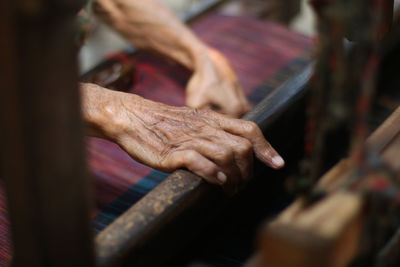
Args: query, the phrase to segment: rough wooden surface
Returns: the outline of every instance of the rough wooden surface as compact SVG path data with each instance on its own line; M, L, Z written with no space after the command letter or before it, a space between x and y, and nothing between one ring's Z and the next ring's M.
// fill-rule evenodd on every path
M95 242L98 244L97 255L100 266L104 265L108 265L112 266L116 262L121 262L124 257L131 257L136 264L134 265L145 266L150 263L155 264L162 264L158 260L168 256L163 254L168 248L157 250L157 257L152 260L143 259L144 254L150 254L155 252L150 249L153 245L147 242L157 242L160 238L160 232L171 229L167 226L183 217L186 210L195 209L206 195L216 201L224 201L219 188L210 185L203 182L201 178L187 171L180 170L176 172L169 177L113 223L111 226L98 235ZM174 248L174 242L178 242L182 237L178 230L169 241ZM184 226L189 230L194 232L197 230L189 225ZM180 229L185 233L184 229Z
M347 266L348 262L353 258L358 248L358 244L361 228L361 215L362 201L358 196L343 192L339 192L333 194L319 204L306 209L302 205L292 206L290 212L287 212L278 219L269 225L266 235L262 242L262 260L259 266L268 266L275 267L279 266L298 267L302 266L313 267L323 266L330 267L334 267Z
M324 266L341 267L347 266L357 253L362 223L362 200L360 195L344 191L340 188L355 170L350 160L346 159L342 161L323 176L317 185L318 189L330 193L326 198L311 206L307 205L304 199L299 199L285 210L272 222L265 227L260 241L261 251L261 259L258 266L277 266L300 267ZM369 147L377 149L384 161L390 164L395 170L400 171L400 162L398 155L400 148L400 107L370 136L367 142Z

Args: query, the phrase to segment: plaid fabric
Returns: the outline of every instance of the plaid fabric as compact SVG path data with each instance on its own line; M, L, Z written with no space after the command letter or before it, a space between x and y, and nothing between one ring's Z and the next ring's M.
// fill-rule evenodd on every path
M265 97L270 91L278 86L309 62L311 45L310 39L290 31L283 27L249 18L212 15L203 18L193 25L193 29L206 43L222 52L231 62L251 102L256 103ZM95 232L103 229L132 205L161 182L168 174L157 171L138 163L133 160L115 144L95 138L87 138L88 163L95 192L95 208L93 212ZM135 84L130 92L138 94L150 99L172 105L184 105L184 90L186 83L190 77L190 72L173 62L145 53L139 53L133 58L126 53L119 53L112 56L122 60L132 61L136 69L134 78ZM6 265L10 257L10 238L9 234L5 199L0 187L0 266Z
M11 247L10 240L11 242L9 228L10 227L9 222L7 216L7 210L6 208L7 204L4 189L3 181L0 178L0 266L6 266L9 261L10 261L11 257Z

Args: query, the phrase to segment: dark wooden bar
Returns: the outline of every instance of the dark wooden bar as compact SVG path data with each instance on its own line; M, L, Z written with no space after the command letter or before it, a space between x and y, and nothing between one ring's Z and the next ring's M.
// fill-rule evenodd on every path
M288 80L280 87L276 89L270 94L242 119L253 121L260 127L263 132L265 132L271 124L277 120L282 114L285 111L290 108L290 106L304 96L306 92L306 87L311 77L313 72L314 65L312 62L296 75L292 77Z
M400 256L398 252L400 251L400 229L398 229L394 236L393 236L387 244L380 252L378 256L377 263L378 261L377 266L382 267L395 267L397 266L399 261L400 261Z
M272 3L273 8L274 6L274 11L269 18L277 22L283 23L285 24L289 24L296 15L300 12L301 6L301 0L273 0Z
M99 234L95 240L97 257L99 266L113 266L126 262L131 266L155 266L162 265L175 253L185 246L185 242L193 238L218 210L222 208L228 199L218 187L206 183L199 177L187 171L180 170L175 172ZM311 76L313 64L312 63L280 87L276 89L249 113L243 118L257 122L264 132L273 131L273 127L278 127L274 123L283 117L286 112L298 108L296 104L301 101L307 90L306 86ZM154 251L157 251L157 257L154 256Z
M74 17L82 5L81 0L65 1L48 0L30 1L3 0L0 5L0 82L2 93L0 100L0 139L1 155L0 178L5 180L14 247L13 266L162 266L182 250L188 242L194 239L210 221L230 200L219 187L207 183L201 178L186 170L177 170L98 235L93 242L90 214L91 196L84 155L83 125L80 110L79 91L77 87L76 50L72 42L75 32ZM322 266L315 262L315 254L321 262L339 256L343 259L339 263L333 262L331 266L345 266L355 254L362 222L362 200L357 194L333 194L328 199L337 201L337 212L333 212L325 207L319 209L329 212L326 222L337 222L338 239L331 239L330 232L324 236L312 235L320 223L312 224L309 230L300 232L286 224L282 226L279 221L266 231L274 234L267 250L273 257L288 254L275 252L286 247L284 242L294 236L299 247L290 247L291 255L297 256L303 252L304 242L315 241L322 245L311 253L305 251L307 262L301 261L298 266ZM299 131L299 123L294 123L292 115L304 112L304 99L308 91L307 87L315 65L311 63L296 75L274 90L243 119L255 121L265 134L286 131L292 132ZM368 146L379 151L399 170L400 166L396 153L400 146L400 108L368 141ZM318 185L326 192L335 191L338 186L337 177L343 178L343 173L352 171L350 164L343 162L338 165L340 172L329 172ZM225 0L213 0L183 18L188 21L221 4ZM398 234L382 252L382 263L395 253L399 242ZM292 211L300 215L305 204L299 199L285 214L285 224ZM319 249L333 245L340 248L333 253L323 254ZM283 138L275 145L283 147L288 140ZM279 238L285 239L281 245L277 243Z
M0 80L1 88L0 107L1 177L5 180L14 249L13 266L66 266L94 266L94 260L90 214L89 186L86 171L84 156L83 127L80 111L79 92L77 87L76 52L73 41L75 31L74 17L81 6L80 1L21 1L5 0L0 2Z

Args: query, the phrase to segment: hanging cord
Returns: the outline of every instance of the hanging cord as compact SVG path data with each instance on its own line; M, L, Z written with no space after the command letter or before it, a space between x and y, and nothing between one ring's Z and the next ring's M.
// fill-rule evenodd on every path
M84 8L79 12L77 17L78 31L75 38L75 44L78 49L83 46L85 42L90 31L93 18L93 6L94 0L89 0Z
M301 177L292 181L292 190L305 196L309 199L313 200L321 198L320 194L315 194L312 189L315 184L326 168L325 164L327 160L327 156L333 144L329 144L331 135L347 124L351 108L347 100L349 92L346 86L346 55L345 46L343 42L346 27L345 23L346 19L345 12L341 12L340 7L335 1L317 0L311 1L318 17L318 27L319 35L315 52L317 60L315 71L311 84L311 98L306 110L308 118L305 131L306 135L305 144L305 158L301 164Z

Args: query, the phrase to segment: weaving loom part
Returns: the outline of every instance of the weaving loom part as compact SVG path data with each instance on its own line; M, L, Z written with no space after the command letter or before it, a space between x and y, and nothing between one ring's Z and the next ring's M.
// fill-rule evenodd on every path
M293 33L282 27L271 24L265 24L249 18L230 18L222 16L209 16L193 24L194 29L206 42L224 52L232 62L251 101L255 104L272 91L292 75L308 64L311 41L307 38L299 35L294 38ZM93 138L88 140L89 161L97 198L94 224L96 233L102 230L164 179L168 175L150 169L133 161L115 145L99 139ZM133 76L130 83L120 83L120 90L134 92L151 99L174 105L184 105L183 87L189 76L189 72L180 66L146 53L138 53L133 56L127 52L110 56L108 65L135 66L135 70L129 67L121 68L124 77L128 74ZM260 52L257 53L251 52L237 55L236 51L247 44ZM262 68L264 61L259 55L261 52L271 58L269 68ZM230 42L220 43L219 37L222 30ZM269 31L269 35L259 39L258 34L262 31ZM215 31L209 31L210 24ZM279 55L279 60L271 56ZM164 94L167 87L169 94ZM287 53L287 49L291 49L291 53ZM128 84L134 86L127 89ZM158 205L157 211L162 206ZM114 67L110 67L113 72Z
M400 0L250 0L197 0L181 4L186 13L174 14L156 0L90 0L84 3L56 1L15 2L7 0L0 2L0 36L0 78L3 95L0 100L0 266L94 266L138 266L359 267L399 267L400 262L400 77L397 72L400 59ZM129 42L130 47L103 55L101 62L78 78L76 45L81 46L99 26L99 20L114 29ZM304 2L308 2L317 19L317 36L304 36L288 28L298 12L304 17Z
M305 151L309 154L309 159L302 165L309 171L301 177L308 177L309 181L305 183L302 178L296 183L308 185L301 189L301 197L264 228L260 244L262 251L258 266L397 266L399 262L399 255L380 252L398 227L399 197L399 174L398 145L400 126L398 101L392 107L393 114L384 122L368 140L366 138L370 131L370 119L379 97L377 89L383 90L381 67L388 63L381 59L389 54L380 48L385 45L385 35L389 35L392 22L393 6L391 1L355 1L351 2L339 1L312 1L319 16L319 39L318 59L313 87L313 96L307 130L309 130ZM349 147L351 155L348 159L342 160L333 168L326 173L318 183L318 179L325 170L326 156L332 152L331 140L334 132L344 126L349 129L346 138L352 141ZM343 39L346 35L357 42L346 50ZM364 22L355 29L353 24L357 19ZM282 257L283 253L292 254L291 258ZM394 242L387 246L396 247Z

